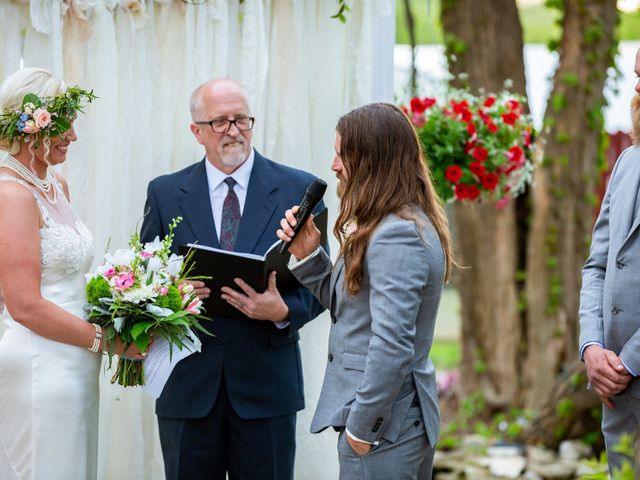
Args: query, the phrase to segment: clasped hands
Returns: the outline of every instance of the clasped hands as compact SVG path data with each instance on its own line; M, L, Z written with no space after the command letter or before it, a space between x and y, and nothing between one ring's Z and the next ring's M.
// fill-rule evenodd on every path
M612 351L604 348L596 344L592 344L585 349L583 355L587 370L587 374L592 388L607 408L612 409L614 406L611 397L621 392L628 385L629 381L633 378L622 363L619 357Z

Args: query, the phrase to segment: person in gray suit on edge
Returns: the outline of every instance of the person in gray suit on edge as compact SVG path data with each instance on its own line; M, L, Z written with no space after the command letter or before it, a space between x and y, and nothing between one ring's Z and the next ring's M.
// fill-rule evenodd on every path
M640 146L640 80L635 87L636 95L632 102L632 113L633 145L621 154L614 167L593 233L590 254L583 269L582 286L580 297L580 355L586 364L590 386L604 404L602 426L611 471L621 466L625 459L633 465L633 459L624 456L614 450L622 434L636 434L640 426L640 383L637 376L640 372L640 228ZM635 73L640 77L640 49L636 54Z
M334 232L340 244L340 254L335 267L320 245L320 235L311 218L300 230L289 247L293 259L289 267L295 275L330 311L332 321L325 378L311 428L315 434L331 426L340 431L338 445L341 479L395 480L430 479L435 446L439 429L439 416L434 368L429 356L441 292L453 262L446 216L432 185L418 137L406 115L394 105L379 103L358 108L341 117L336 128L336 155L331 167L339 181L340 209ZM297 206L286 212L277 233L280 240L291 241Z

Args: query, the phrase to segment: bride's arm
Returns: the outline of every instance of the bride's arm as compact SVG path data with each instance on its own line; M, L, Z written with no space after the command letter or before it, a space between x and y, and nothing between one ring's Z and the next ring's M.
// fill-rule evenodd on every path
M95 327L41 297L40 288L41 268L40 231L41 215L33 195L23 187L17 184L5 182L0 188L0 287L5 298L5 304L13 319L41 336L57 341L78 346L91 347L95 336Z
M94 326L70 313L42 297L40 288L41 268L40 234L41 218L40 211L32 194L21 185L11 182L4 182L0 187L0 289L3 293L5 304L12 318L37 334L55 341L88 348L92 346L96 334ZM128 350L127 354L135 357L135 353Z

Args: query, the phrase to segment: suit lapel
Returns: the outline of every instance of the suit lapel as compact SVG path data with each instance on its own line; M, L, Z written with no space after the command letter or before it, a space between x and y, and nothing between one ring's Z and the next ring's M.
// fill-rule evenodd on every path
M339 279L342 275L342 273L344 266L344 261L341 255L338 258L334 267L334 270L331 276L330 285L331 298L330 303L331 301L330 308L331 308L335 305L336 291L336 287Z
M265 234L275 242L277 238L274 232L265 232L276 209L277 201L273 194L278 187L278 179L273 177L264 158L255 152L254 164L251 173L244 207L234 250L240 252L253 252L256 246Z
M199 243L216 248L220 247L211 208L211 203L205 165L203 159L190 173L179 187L185 193L180 203L180 209L185 220L193 232Z
M628 172L622 180L624 183L621 187L622 194L620 200L619 208L621 213L619 231L626 232L625 239L622 245L629 239L640 224L640 210L637 204L638 198L638 190L640 187L640 162L631 163L632 172Z

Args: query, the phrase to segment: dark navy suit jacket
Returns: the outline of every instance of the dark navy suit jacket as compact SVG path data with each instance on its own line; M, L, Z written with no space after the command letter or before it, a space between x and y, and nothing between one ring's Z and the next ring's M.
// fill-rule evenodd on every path
M209 413L216 399L223 374L231 404L238 415L244 418L270 418L294 413L304 408L302 369L298 342L299 338L298 329L325 310L307 289L301 288L282 296L290 311L290 326L280 331L272 322L211 316L212 320L202 324L216 336L199 335L203 343L202 352L191 355L177 364L156 404L156 412L159 416L175 418L201 418ZM179 245L197 241L201 244L219 248L211 207L204 160L178 172L156 178L149 184L141 235L142 242L152 241L156 235L164 236L172 219L179 216L184 218L175 231L173 247L176 252ZM315 178L311 174L270 161L256 152L241 221L234 251L263 255L277 239L275 232L286 209L300 202L308 186Z

